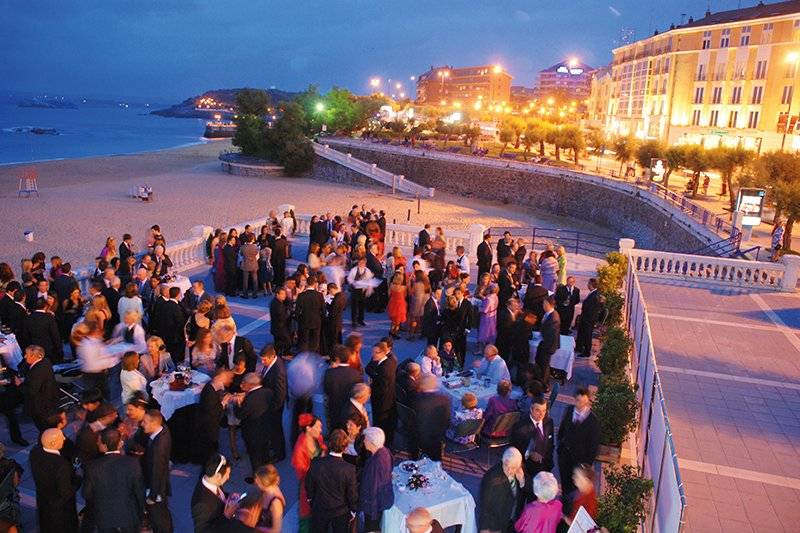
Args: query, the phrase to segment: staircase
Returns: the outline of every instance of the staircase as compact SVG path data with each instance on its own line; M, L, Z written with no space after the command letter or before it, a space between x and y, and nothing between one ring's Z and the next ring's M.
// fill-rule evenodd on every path
M698 255L713 256L727 258L738 258L744 255L740 249L742 233L736 228L732 228L730 237L709 244L691 252L692 255ZM746 251L749 253L752 249Z

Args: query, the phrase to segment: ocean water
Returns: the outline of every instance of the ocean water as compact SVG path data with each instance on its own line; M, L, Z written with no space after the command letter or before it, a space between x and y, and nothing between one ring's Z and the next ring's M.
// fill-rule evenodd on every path
M126 108L109 104L77 104L79 109L51 109L18 107L15 103L2 102L0 106L0 165L39 161L123 154L158 150L205 142L202 137L206 121L200 119L168 118L149 114L150 108L139 105ZM29 128L52 128L58 131L57 135L31 133Z

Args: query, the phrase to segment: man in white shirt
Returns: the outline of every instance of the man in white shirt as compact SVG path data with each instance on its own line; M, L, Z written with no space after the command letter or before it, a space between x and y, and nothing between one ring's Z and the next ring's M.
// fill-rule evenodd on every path
M346 278L351 289L351 321L354 328L359 325L366 326L364 319L365 313L366 298L371 291L368 282L374 277L372 272L367 267L367 262L365 258L361 258L358 262L357 266L353 267Z
M423 355L420 359L419 362L422 374L431 374L438 377L442 376L443 372L440 358L436 347L428 344Z
M456 246L456 254L457 256L455 262L458 269L461 274L470 274L470 265L469 260L465 252L464 246Z
M106 400L110 398L108 386L108 373L119 361L118 357L109 352L103 338L103 331L95 322L85 322L92 327L92 331L77 345L77 358L83 374L83 378L86 388L98 388Z
M476 375L479 379L485 377L489 377L495 384L503 379L511 381L510 374L505 362L498 354L498 350L493 344L487 344L484 350L484 358L480 360L476 360L473 365L476 369Z

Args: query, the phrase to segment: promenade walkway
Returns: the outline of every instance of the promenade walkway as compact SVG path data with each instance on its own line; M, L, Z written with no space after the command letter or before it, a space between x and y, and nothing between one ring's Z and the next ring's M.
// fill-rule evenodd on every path
M687 532L797 531L800 520L800 336L800 295L664 281L641 276L640 280L647 305L658 365L687 499Z

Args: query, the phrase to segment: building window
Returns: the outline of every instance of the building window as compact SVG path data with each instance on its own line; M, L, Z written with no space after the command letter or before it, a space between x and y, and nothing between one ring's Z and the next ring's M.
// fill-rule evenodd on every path
M752 111L749 113L748 122L748 128L752 129L756 129L758 124L759 115L759 111Z
M750 35L749 33L745 34L743 33L740 38L740 46L746 46L750 44Z
M792 99L793 93L793 87L791 86L784 86L781 100L781 104L786 105L790 103Z
M741 102L742 88L741 86L737 86L732 89L730 103L733 104L740 104Z
M719 111L717 110L712 110L710 114L710 117L709 126L714 127L718 126Z
M755 86L754 85L750 104L761 104L763 93L763 86Z
M729 128L737 128L738 116L738 111L731 111L729 116L728 127Z
M711 46L711 31L704 31L703 36L702 45L702 49L709 49Z
M725 63L718 63L715 68L714 79L716 81L721 81L725 79L725 67L726 67Z
M694 100L693 103L696 104L702 104L703 102L704 92L704 88L702 87L697 87L695 90Z
M712 104L720 104L722 100L722 87L715 87L713 88L712 99Z
M697 109L693 111L692 120L692 125L697 127L700 123L701 115L701 110Z
M768 44L771 42L773 26L773 23L764 24L761 39L761 44Z
M767 70L767 60L761 60L757 62L756 67L754 74L754 79L765 79Z
M730 28L727 28L722 30L720 42L720 48L727 48L729 45L730 39L730 35L731 31Z
M706 65L702 64L699 64L698 66L696 80L699 81L705 81L706 79L706 68L705 70Z

